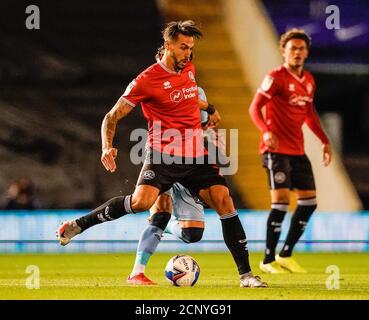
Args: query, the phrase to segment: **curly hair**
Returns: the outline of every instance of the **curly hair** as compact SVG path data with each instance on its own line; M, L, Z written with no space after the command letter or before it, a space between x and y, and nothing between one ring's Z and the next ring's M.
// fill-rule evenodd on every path
M294 39L299 39L304 40L307 46L308 51L309 50L311 45L311 38L306 34L304 30L295 28L290 30L281 35L280 40L280 48L285 48L286 45L289 40Z

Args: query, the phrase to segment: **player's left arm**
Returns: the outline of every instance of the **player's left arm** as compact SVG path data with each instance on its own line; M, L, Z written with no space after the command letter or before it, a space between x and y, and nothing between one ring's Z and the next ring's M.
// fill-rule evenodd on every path
M330 164L332 156L332 149L328 138L321 126L319 118L315 109L315 107L313 103L309 103L309 109L305 122L307 125L317 137L321 140L322 144L323 158L323 164L324 166L328 166Z
M220 121L221 121L221 117L218 111L214 106L206 101L199 98L198 100L201 111L202 110L206 111L209 115L209 119L208 124L209 122L208 128L213 128L218 126Z

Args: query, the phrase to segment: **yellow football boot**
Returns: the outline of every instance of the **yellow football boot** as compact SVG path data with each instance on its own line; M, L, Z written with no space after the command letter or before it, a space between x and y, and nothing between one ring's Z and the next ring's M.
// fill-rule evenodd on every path
M259 267L261 271L265 273L280 274L284 274L289 273L289 272L281 267L276 261L271 261L273 262L264 264L263 261L260 261Z
M293 273L307 273L307 270L306 270L299 265L292 257L281 257L278 255L276 255L276 262L282 267Z

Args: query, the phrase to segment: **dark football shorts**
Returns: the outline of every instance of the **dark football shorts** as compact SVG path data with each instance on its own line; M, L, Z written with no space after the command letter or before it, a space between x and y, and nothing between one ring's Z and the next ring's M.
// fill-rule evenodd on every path
M290 155L267 152L262 155L262 160L263 166L267 171L270 190L284 188L303 190L314 190L316 189L314 177L310 161L306 155Z
M145 163L144 163L137 182L137 185L151 185L160 189L160 194L170 189L175 182L179 182L190 191L193 195L198 196L201 189L206 189L214 185L223 185L228 187L225 178L220 174L220 170L218 166L213 164L206 164L206 156L203 164L191 164L177 164L179 163L167 164L163 163L157 164L153 163L152 158L152 151L146 158Z

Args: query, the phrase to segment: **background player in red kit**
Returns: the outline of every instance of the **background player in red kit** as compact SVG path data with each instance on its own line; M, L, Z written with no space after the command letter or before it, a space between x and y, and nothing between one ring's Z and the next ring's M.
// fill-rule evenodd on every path
M162 58L144 71L131 83L115 105L105 117L102 124L102 153L101 160L107 171L114 172L116 168L117 149L113 148L113 143L117 122L128 114L139 102L149 126L149 136L145 162L142 169L133 195L116 197L79 219L63 223L57 233L62 245L68 244L74 236L94 225L119 218L127 214L145 211L151 208L160 194L170 189L177 181L215 209L219 215L221 220L224 240L233 257L238 269L241 287L267 287L266 283L253 275L250 267L245 233L232 200L225 180L217 166L207 163L202 136L200 108L206 109L210 115L210 122L217 122L215 108L207 103L199 105L197 84L195 78L195 68L190 58L194 46L195 38L200 38L202 34L193 21L170 22L163 32L164 46L165 50ZM164 230L170 218L170 212L156 213L150 221L152 225ZM192 130L192 134L188 134L188 130Z
M310 73L303 69L305 60L308 56L311 40L303 30L293 29L280 36L280 47L285 63L280 67L268 73L264 79L253 100L249 110L252 119L262 134L260 149L262 156L263 167L267 169L272 204L267 224L267 234L265 255L264 260L260 262L260 269L265 272L272 273L284 273L288 271L298 273L307 272L291 257L293 248L303 233L310 218L317 206L315 182L310 161L305 154L302 126L305 122L322 143L323 163L326 167L331 161L331 149L328 138L322 129L314 107L313 101L315 90L315 82L313 77ZM290 201L290 188L296 192L298 200L296 209L292 217L286 240L279 255L274 255L281 231L281 226ZM264 118L261 109L266 105L266 112Z

